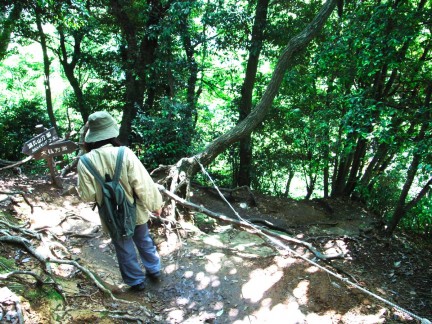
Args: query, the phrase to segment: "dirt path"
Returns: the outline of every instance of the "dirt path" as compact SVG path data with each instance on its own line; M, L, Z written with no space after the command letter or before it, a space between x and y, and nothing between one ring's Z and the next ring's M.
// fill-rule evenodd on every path
M75 237L71 234L64 236L64 243L73 258L94 271L109 287L116 287L115 297L137 302L145 307L148 323L386 323L415 322L408 316L365 294L283 249L278 249L252 234L196 215L200 229L191 225L167 235L160 227L153 227L152 231L163 261L163 277L159 283L148 283L148 288L142 293L131 293L122 284L113 249L107 236L99 232L93 238ZM431 298L431 259L403 236L390 241L381 240L375 230L376 221L360 206L340 201L326 202L300 202L258 196L258 207L249 207L241 200L233 202L233 206L246 218L265 217L279 226L287 228L299 239L307 240L323 252L345 252L345 259L332 261L333 268L316 259L302 246L289 246L300 254L335 272L335 267L365 288L420 315L431 318L432 303ZM30 219L32 229L50 226L52 233L91 233L99 228L98 216L72 192L63 196L56 190L42 182L29 181L24 186L22 181L12 181L3 185L9 190L34 188L30 199L37 205L33 214L22 200L15 205L3 203L4 209L13 209L17 219ZM105 308L124 310L126 306L97 295L97 289L83 279L71 277L73 283L66 289L68 293L94 297L75 299L70 308L92 309ZM197 192L193 201L228 216L230 212L218 199L204 192ZM95 315L71 310L62 315L60 323L89 322ZM105 323L123 323L120 319L111 319Z

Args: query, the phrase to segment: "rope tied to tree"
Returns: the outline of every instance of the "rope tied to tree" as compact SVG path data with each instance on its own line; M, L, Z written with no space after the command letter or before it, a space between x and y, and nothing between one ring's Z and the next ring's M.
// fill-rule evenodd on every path
M421 317L382 297L372 292L371 292L355 283L344 277L322 266L314 261L307 258L292 249L278 240L264 233L258 228L253 224L242 218L235 209L224 196L221 192L216 184L210 175L203 166L198 159L195 159L199 165L203 174L208 177L208 178L222 199L226 202L229 207L239 219L249 224L255 228L259 232L269 240L278 246L284 249L307 262L315 266L333 276L337 278L343 282L354 287L382 302L408 315L417 320L422 324L431 324L431 321L425 318Z

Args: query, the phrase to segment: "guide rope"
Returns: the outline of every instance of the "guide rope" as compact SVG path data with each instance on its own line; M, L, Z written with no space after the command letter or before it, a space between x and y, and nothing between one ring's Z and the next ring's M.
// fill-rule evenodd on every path
M258 233L259 233L278 246L286 250L307 262L312 264L320 269L337 278L343 282L356 288L367 294L396 309L408 315L417 320L422 324L431 324L431 321L425 318L423 318L380 296L372 292L371 292L355 283L344 277L324 267L312 260L291 249L290 247L276 239L264 233L258 228L255 225L241 217L231 204L228 201L221 192L218 187L204 167L197 158L195 158L201 169L203 174L207 176L210 181L220 196L227 204L234 213L238 219L249 224L255 228Z

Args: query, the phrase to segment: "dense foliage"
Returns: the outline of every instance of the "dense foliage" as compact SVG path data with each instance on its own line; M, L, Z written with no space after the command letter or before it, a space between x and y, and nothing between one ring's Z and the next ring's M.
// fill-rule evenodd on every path
M320 1L303 2L261 1L158 1L105 0L90 2L81 0L65 1L1 1L5 9L0 16L2 23L0 46L1 55L0 132L3 142L0 147L0 159L21 160L20 146L37 123L58 127L60 133L73 129L78 131L91 112L105 108L118 116L121 127L120 139L135 150L147 167L153 168L160 164L172 164L184 157L194 155L246 117L263 96L282 51L292 38L307 26L322 5ZM416 231L430 233L431 213L432 152L431 95L432 91L431 40L431 3L424 0L348 2L331 15L324 28L307 47L293 57L266 120L255 129L251 136L229 147L208 166L220 185L250 184L253 189L275 195L298 197L348 197L363 201L387 222L391 233L398 224Z

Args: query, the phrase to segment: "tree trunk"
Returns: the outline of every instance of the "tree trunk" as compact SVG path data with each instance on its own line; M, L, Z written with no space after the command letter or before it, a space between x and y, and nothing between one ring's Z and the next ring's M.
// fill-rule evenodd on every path
M15 1L8 17L4 22L2 28L0 35L0 62L5 58L7 51L8 46L10 42L11 35L15 26L18 21L22 11L23 5L21 1Z
M123 144L128 145L134 119L139 111L144 113L144 98L147 97L146 103L145 107L151 107L153 103L155 89L151 86L151 82L148 79L148 75L152 75L151 68L155 61L155 55L159 46L157 35L149 35L149 30L156 30L158 25L168 9L170 5L170 1L164 5L159 0L149 1L149 5L150 11L148 15L148 19L145 25L140 26L137 21L138 18L134 16L135 12L130 11L131 3L128 1L110 0L110 9L122 34L124 44L121 50L121 55L123 62L123 67L126 77L125 86L126 90L125 97L125 104L123 108L123 115L121 123L119 138ZM147 90L147 96L144 95Z
M311 197L315 188L316 181L317 175L310 174L308 177L309 179L309 183L307 180L307 193L305 197L306 200L309 200Z
M52 96L50 84L50 61L48 56L48 52L46 40L46 36L43 30L40 14L41 14L41 9L37 4L35 9L36 23L39 34L40 42L42 48L43 56L44 70L45 80L44 80L47 110L50 120L52 127L54 127L58 135L61 136L57 125L52 102Z
M81 86L78 80L75 75L75 69L80 59L81 55L81 43L84 35L80 31L74 32L73 39L74 37L74 44L72 57L69 63L68 60L68 55L66 47L66 40L63 27L61 25L57 28L60 36L60 47L59 58L66 76L74 92L77 101L78 109L80 113L84 123L87 122L88 117L90 114L90 107L86 104Z
M199 94L196 90L196 86L198 79L198 65L195 59L195 49L192 43L188 20L189 16L182 19L180 25L182 32L182 41L186 56L189 73L186 92L186 101L187 107L184 116L184 131L183 142L185 147L190 147L193 137L198 116L197 111L197 103Z
M344 195L345 180L347 179L352 161L353 157L353 153L348 153L347 156L343 156L340 160L336 165L332 191L331 196L334 197L339 197Z
M254 25L252 31L252 37L244 82L242 86L239 110L240 114L239 119L240 122L245 119L252 109L252 99L260 55L264 38L264 33L267 23L267 16L269 0L258 0L256 8ZM250 186L251 180L252 158L252 151L253 149L251 135L249 134L240 140L239 154L240 160L239 168L237 174L237 186Z
M431 116L430 109L430 104L432 93L432 84L427 85L426 93L425 106L421 108L425 111L421 115L422 125L420 130L414 141L416 143L416 147L414 147L413 158L410 166L408 170L406 180L403 187L394 213L385 233L389 236L392 235L397 226L400 221L413 206L429 191L432 179L429 180L415 199L413 199L410 203L406 203L409 191L414 181L415 176L422 161L423 156L422 155L422 149L425 145L424 141L428 130Z
M290 188L292 180L293 179L295 174L293 170L290 170L288 173L288 177L286 182L285 189L283 196L284 197L286 198L289 197Z
M387 228L386 232L387 236L391 236L396 228L400 220L405 216L407 211L406 200L410 189L414 180L415 174L417 173L418 167L420 163L420 158L419 154L414 154L413 160L409 168L406 181L405 182L402 190L395 210Z
M360 138L357 143L356 150L354 154L348 179L343 192L345 196L349 197L353 192L357 184L358 179L358 175L361 170L362 161L364 158L366 151L367 144L367 140L363 138Z

